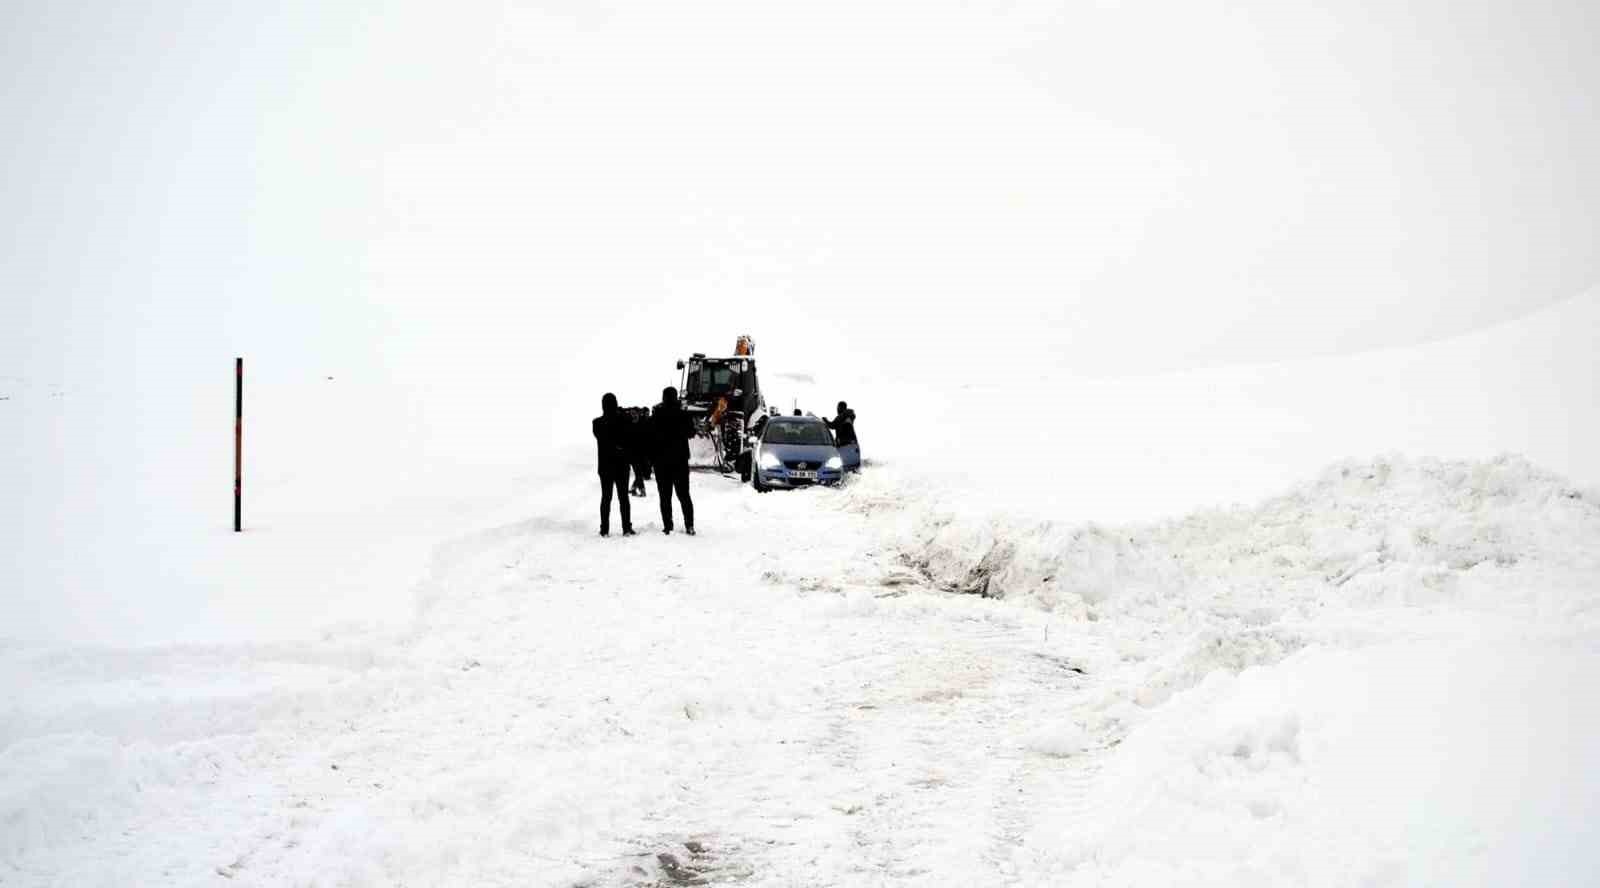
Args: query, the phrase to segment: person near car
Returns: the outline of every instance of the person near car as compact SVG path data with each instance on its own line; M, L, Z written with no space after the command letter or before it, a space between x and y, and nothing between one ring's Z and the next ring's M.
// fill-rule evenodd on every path
M860 461L859 444L854 425L856 414L843 400L837 403L837 414L832 420L824 419L825 424L834 432L835 445L840 452L841 458L848 467L859 467Z
M752 470L752 455L751 446L746 445L736 458L736 466L741 482L749 482ZM749 442L759 441L763 435L771 414L761 413L750 427L748 437ZM776 413L775 407L772 414Z
M609 536L611 503L614 491L617 496L623 535L633 535L628 493L629 460L627 419L619 410L616 395L608 392L602 397L602 415L592 421L593 433L597 443L597 469L601 484L600 521L600 536Z
M681 409L676 388L670 386L663 389L661 404L657 405L651 418L654 446L654 469L661 510L663 534L670 534L674 527L671 497L675 493L679 503L686 533L694 536L694 512L689 487L689 439L694 436L693 424L689 416Z
M856 434L854 428L855 412L847 407L847 402L841 401L837 404L836 416L832 419L823 420L834 433L837 447L842 447L856 443Z
M652 441L649 408L645 407L628 409L630 459L633 471L633 484L630 492L635 496L642 497L647 496L646 482L651 478L651 461Z

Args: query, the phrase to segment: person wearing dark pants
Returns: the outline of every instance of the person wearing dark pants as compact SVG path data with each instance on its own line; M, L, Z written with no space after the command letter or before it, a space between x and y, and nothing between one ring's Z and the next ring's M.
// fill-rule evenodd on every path
M630 439L630 458L633 475L633 484L630 492L635 496L642 497L647 495L646 483L651 477L651 464L652 444L649 408L628 408L625 412L629 419Z
M686 533L695 535L693 507L689 489L689 439L695 435L691 418L680 407L676 388L666 387L662 394L662 403L655 408L651 419L654 442L654 468L661 509L663 533L669 534L673 531L672 494L677 494Z
M633 483L630 491L634 496L643 497L647 495L646 482L650 480L651 474L648 461L633 464Z
M623 535L633 535L628 492L629 460L627 419L619 410L615 395L607 392L602 399L602 416L595 418L592 425L597 444L597 470L601 484L600 521L600 536L609 536L611 502L615 492L618 502Z
M694 536L694 511L689 489L689 472L685 468L670 475L658 469L656 473L656 483L659 496L664 533L670 533L673 528L672 497L675 492L680 508L686 533Z
M631 525L630 503L628 491L627 469L624 467L621 473L609 476L604 474L600 475L601 489L601 503L600 507L601 519L600 536L609 536L609 514L614 491L617 501L622 523L622 535L627 536L635 533Z

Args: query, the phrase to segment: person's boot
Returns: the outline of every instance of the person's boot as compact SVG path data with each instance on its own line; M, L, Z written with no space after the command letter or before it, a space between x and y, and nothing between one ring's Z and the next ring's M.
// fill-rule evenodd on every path
M629 536L636 535L635 530L630 526L623 528L622 533L623 536Z
M606 528L601 528L598 534L602 537L609 537L609 530Z

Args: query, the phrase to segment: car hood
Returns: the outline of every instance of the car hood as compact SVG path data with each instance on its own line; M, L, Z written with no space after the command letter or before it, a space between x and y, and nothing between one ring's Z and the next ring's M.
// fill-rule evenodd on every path
M831 445L776 444L768 443L761 446L764 453L771 453L779 459L786 462L797 461L804 461L820 465L828 459L837 455L837 449Z

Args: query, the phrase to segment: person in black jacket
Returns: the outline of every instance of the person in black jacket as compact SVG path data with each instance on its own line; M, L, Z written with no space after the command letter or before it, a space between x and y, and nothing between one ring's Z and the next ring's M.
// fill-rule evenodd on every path
M626 416L619 411L616 396L607 392L602 399L602 415L592 421L593 434L597 442L597 470L601 481L600 536L609 536L610 510L613 491L617 494L623 535L633 535L628 494L629 457L628 446L629 429Z
M846 402L840 401L837 405L836 418L823 420L827 426L835 432L836 446L841 448L858 443L854 427L855 412L847 407Z
M824 419L825 424L834 432L836 446L847 471L859 470L861 462L859 441L854 427L855 413L844 401L839 401L836 416L832 420Z
M679 405L677 389L668 386L662 392L662 403L655 408L651 420L655 446L654 467L661 509L663 533L670 534L673 529L671 497L675 491L680 505L686 533L694 535L694 512L689 490L689 439L694 436L692 421Z

